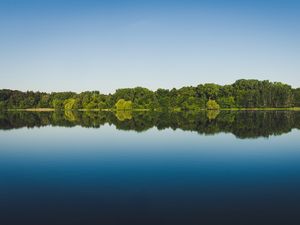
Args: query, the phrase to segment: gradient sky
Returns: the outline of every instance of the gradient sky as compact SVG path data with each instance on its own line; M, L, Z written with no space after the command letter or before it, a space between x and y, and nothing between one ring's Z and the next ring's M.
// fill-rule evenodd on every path
M284 0L255 0L243 1L223 0L197 1L187 0L177 1L159 0L143 1L109 0L103 1L81 0L0 0L0 88L6 88L24 90L57 91L69 90L73 91L98 90L104 93L113 92L116 88L142 86L152 89L188 86L208 82L223 84L232 83L237 79L243 78L266 79L285 82L300 88L300 1Z

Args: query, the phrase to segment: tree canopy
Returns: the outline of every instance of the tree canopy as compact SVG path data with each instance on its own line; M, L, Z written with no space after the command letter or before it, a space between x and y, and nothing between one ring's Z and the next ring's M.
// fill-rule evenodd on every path
M119 99L117 103L115 104L117 111L131 110L132 108L132 103L131 101L127 101L123 99Z
M24 92L6 89L0 90L0 109L17 109L40 108L52 108L57 110L96 109L112 109L117 110L144 109L160 111L191 111L205 109L209 109L212 103L218 108L217 105L221 108L277 108L300 107L300 88L294 89L289 85L278 82L263 81L255 80L246 80L242 79L237 81L231 85L201 84L195 87L191 86L168 90L169 89L160 89L153 91L142 87L118 89L114 94L103 94L98 91L88 91L80 93L68 92L59 92L49 93L28 91Z
M220 108L219 104L214 100L209 100L207 103L207 109L210 110L219 110Z

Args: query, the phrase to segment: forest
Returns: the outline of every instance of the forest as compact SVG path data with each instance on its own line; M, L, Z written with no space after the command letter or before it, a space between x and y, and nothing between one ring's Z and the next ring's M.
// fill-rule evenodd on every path
M195 86L184 87L177 89L158 89L154 91L142 87L117 89L114 94L103 94L98 91L88 91L80 93L70 92L57 92L49 93L28 91L24 92L13 90L4 89L0 90L0 110L11 109L38 109L45 108L57 110L78 110L82 109L87 110L138 110L171 111L194 111L206 109L211 110L217 109L266 108L283 108L300 107L300 88L294 89L289 85L277 82L241 79L230 85L206 84L202 84Z

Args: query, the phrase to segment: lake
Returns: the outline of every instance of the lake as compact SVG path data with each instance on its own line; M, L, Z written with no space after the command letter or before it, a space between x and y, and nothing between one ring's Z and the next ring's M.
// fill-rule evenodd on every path
M190 224L300 224L300 112L288 111L203 111L195 113L184 113L116 112L67 112L0 112L0 224L50 224L132 224L165 224Z

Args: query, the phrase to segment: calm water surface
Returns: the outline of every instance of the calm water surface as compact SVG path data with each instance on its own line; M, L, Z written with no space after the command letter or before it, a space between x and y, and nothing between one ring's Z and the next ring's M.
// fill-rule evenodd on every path
M0 113L0 223L5 224L128 224L300 224L300 112L233 112L185 114L127 114L63 112L59 113Z

